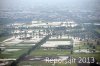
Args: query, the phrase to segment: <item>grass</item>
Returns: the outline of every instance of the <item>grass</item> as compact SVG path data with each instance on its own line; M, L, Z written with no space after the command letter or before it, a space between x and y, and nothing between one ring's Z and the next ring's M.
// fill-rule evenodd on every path
M0 58L17 58L23 54L24 53L28 51L28 49L22 49L18 51L9 51L11 52L5 51L1 53L3 54L0 54Z
M0 59L9 58L10 54L0 54Z
M14 51L4 51L0 54L0 58L17 58L23 54L24 53L28 51L30 47L31 48L33 46L16 46L16 43L15 45L9 46L5 49L20 49L22 50Z
M87 53L75 53L70 56L72 56L76 58L83 57L93 57L98 61L100 62L100 53L89 53L91 54Z
M9 57L13 58L17 58L23 54L24 53L28 51L27 49L22 49L24 50L20 50L15 52L11 52L11 56Z
M62 50L56 49L50 50L52 49L47 50L39 49L34 50L36 51L31 52L30 56L59 56L63 55L61 56L66 55L64 56L70 55L76 58L81 57L93 57L97 59L99 62L100 60L100 56L99 58L100 54L100 53L76 53L70 54L70 50ZM98 47L99 48L100 50L100 47Z
M75 49L73 50L79 50L79 46L80 48L81 49L86 49L90 47L87 45L81 45L73 48Z
M70 54L70 50L65 50L61 49L63 50L58 49L54 49L50 50L52 49L45 50L41 48L39 48L35 50L30 53L30 56L64 56L62 55L66 56L69 55L75 57L75 58L84 57L93 57L98 61L100 62L100 56L99 58L100 54L100 53L89 53L91 54L87 53L89 54L83 53L78 53ZM0 54L0 58L17 58L24 53L28 51L28 49L32 46L21 46L23 47L19 46L14 45L14 46L7 47L10 49L16 49L14 48L19 49L23 49L18 51L13 52L15 51L9 52L2 52L4 53ZM35 61L34 62L32 61L22 61L21 64L20 62L18 66L30 65L35 66L54 66L50 63L46 63L41 61L42 62L38 61L39 62ZM55 64L55 66L77 66L75 63L73 64L74 63L70 64L63 64L65 63L60 64L56 63L58 64ZM51 41L68 41L71 39L66 40L68 39L61 39L63 40L59 39L54 39L56 40L52 39L54 40L48 40ZM81 49L85 49L89 46L85 45L82 44L80 45ZM96 50L100 50L100 46L98 44L96 47ZM74 47L74 50L79 49L79 47ZM0 40L3 39L5 38L0 38Z
M11 36L4 36L0 37L0 42L1 42L10 37Z
M32 46L10 46L6 48L9 49L26 49L24 48L28 49Z
M86 44L84 45L82 42L80 45L76 47L74 47L74 50L79 50L79 46L80 48L81 49L87 49L87 48L91 49L93 48ZM100 51L100 45L95 45L97 51Z
M71 39L50 39L47 41L71 41Z
M37 49L33 51L29 54L32 56L52 56L65 55L69 55L70 53L70 51L68 50L62 50L56 49L50 50L52 49L45 50L41 49Z
M100 34L100 29L97 28L97 29L94 30Z
M22 62L17 65L20 66L28 65L33 66L77 66L77 64L75 63L70 64L60 63L56 63L55 65L52 63L48 63L41 61L22 61Z
M94 57L94 58L98 60L96 61L100 61L100 52L95 52L97 53L75 53L70 56L72 56L77 58L80 57ZM87 46L90 50L92 48L87 45L85 45L81 44L80 47L82 49L87 49ZM100 51L100 45L96 45L96 51ZM74 50L79 50L79 47L74 47Z
M14 44L12 45L7 47L7 49L24 49L24 48L28 49L33 46L30 45L28 46L24 46L24 43L22 46L18 46L18 44ZM19 44L21 44L20 42Z
M100 51L100 45L96 45L96 50Z

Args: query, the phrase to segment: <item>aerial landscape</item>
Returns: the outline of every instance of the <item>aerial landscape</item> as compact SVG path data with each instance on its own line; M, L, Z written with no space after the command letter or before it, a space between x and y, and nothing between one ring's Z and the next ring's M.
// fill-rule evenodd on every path
M100 4L100 0L0 0L0 66L100 66Z

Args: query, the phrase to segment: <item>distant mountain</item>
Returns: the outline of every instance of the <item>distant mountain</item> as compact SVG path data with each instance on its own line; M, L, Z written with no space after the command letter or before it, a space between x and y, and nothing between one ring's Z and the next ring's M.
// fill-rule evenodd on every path
M10 23L14 22L13 21L12 19L6 18L0 18L0 25L4 25Z
M33 8L35 8L40 7L38 8L44 7L48 7L46 8L51 7L57 8L55 7L61 7L61 10L63 6L71 9L76 8L74 9L78 8L90 10L91 9L96 9L100 10L100 3L99 5L100 1L100 0L0 0L0 10L1 8L4 9L21 9L25 10Z

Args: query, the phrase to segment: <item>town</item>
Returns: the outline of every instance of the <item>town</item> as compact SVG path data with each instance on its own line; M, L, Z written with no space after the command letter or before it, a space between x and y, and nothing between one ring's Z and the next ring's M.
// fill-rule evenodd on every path
M94 28L94 29L90 29L90 27L92 28L94 25L94 27L98 25L100 24L90 23L84 23L78 24L78 23L71 20L69 20L65 22L52 22L38 21L34 21L27 23L14 23L8 24L7 23L5 31L6 29L10 35L10 37L5 40L1 42L0 47L1 48L0 55L1 53L0 59L1 57L0 61L2 61L1 65L6 65L13 64L14 60L15 61L17 62L14 64L18 64L18 66L20 66L24 65L29 62L30 64L29 65L33 64L30 62L34 61L38 61L44 63L46 62L46 57L48 57L52 59L56 59L58 58L62 60L63 61L67 60L63 58L68 58L70 59L72 57L78 58L82 56L81 55L84 57L94 57L99 63L100 58L97 58L98 55L99 57L100 49L99 51L100 44L100 40L99 42L100 36L98 33L94 33L92 32L96 29ZM28 62L26 62L27 60Z

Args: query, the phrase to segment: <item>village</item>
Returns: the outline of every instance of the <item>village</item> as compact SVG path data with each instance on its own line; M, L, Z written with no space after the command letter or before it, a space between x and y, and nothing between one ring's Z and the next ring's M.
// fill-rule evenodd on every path
M83 24L78 24L78 23L71 20L70 21L62 22L50 22L38 21L34 21L27 23L20 23L8 24L7 27L8 32L12 35L11 36L5 40L1 42L0 51L1 56L0 57L1 58L0 61L2 61L1 65L3 66L11 64L13 65L14 61L16 61L15 65L16 64L18 64L18 66L25 66L26 60L27 62L28 60L27 64L26 64L27 66L28 62L31 63L28 65L34 64L30 62L28 61L33 61L34 61L37 63L38 60L42 65L43 62L43 65L46 61L46 57L48 57L52 59L56 59L58 58L62 60L62 61L66 61L67 60L63 58L69 58L74 57L76 58L83 57L87 58L88 56L90 60L91 57L93 60L95 59L99 61L100 61L100 58L96 58L99 56L100 50L99 51L100 44L99 37L92 33L91 34L91 30L89 31L87 30L85 26L89 25L87 26L96 25L94 24L85 23ZM18 61L20 62L17 63L17 61ZM93 62L95 62L94 60ZM86 61L85 63L87 63ZM64 64L63 62L62 64ZM93 57L95 58L92 58Z

